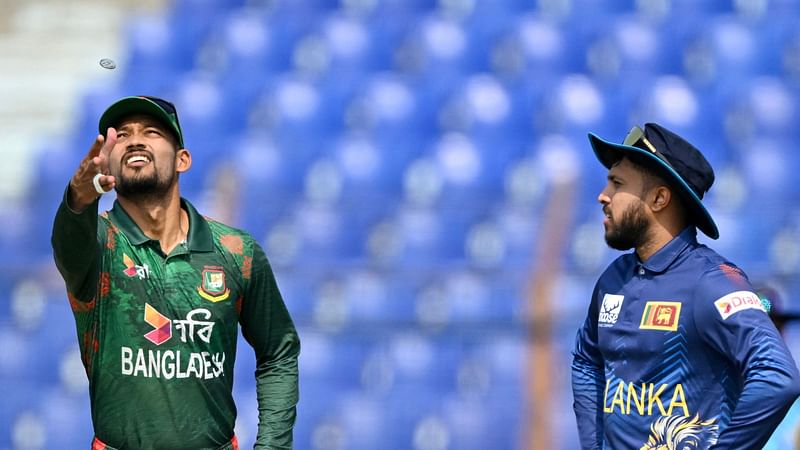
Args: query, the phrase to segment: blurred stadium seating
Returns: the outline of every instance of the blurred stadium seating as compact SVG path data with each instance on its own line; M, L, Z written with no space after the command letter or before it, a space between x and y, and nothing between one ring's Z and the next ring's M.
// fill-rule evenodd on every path
M50 223L68 178L96 132L96 117L117 96L145 93L175 100L195 166L182 179L184 195L213 217L219 182L233 179L232 220L260 240L273 263L281 290L302 336L301 393L295 437L297 450L444 449L522 449L528 414L542 405L527 402L526 348L531 330L524 311L538 301L550 301L555 312L552 340L557 365L549 369L557 388L547 406L555 450L577 449L568 379L569 352L596 277L615 254L603 245L596 197L606 176L588 148L587 131L620 140L631 125L655 120L686 136L705 152L717 171L717 183L707 199L723 236L711 245L742 266L753 278L781 285L792 303L800 290L800 184L791 177L800 172L800 157L793 147L800 138L800 3L792 0L286 0L174 0L162 14L132 15L123 30L126 53L117 84L83 87L69 138L38 143L37 186L26 192L22 208L2 212L0 240L0 449L87 448L91 433L86 383L78 358L72 318L49 250ZM559 260L535 261L542 238L542 210L554 185L565 182L575 186L567 243ZM242 448L251 448L256 426L252 357L242 340L235 382ZM529 299L528 281L537 263L558 267L553 299ZM800 335L790 329L786 338L799 349Z

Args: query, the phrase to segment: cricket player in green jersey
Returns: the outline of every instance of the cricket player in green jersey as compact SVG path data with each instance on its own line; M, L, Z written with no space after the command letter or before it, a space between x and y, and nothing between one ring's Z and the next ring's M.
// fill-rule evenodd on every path
M156 97L126 97L112 104L99 119L100 133L69 183L53 224L52 243L56 265L65 281L68 297L74 314L82 358L88 376L94 432L92 450L114 449L127 450L238 449L234 430L236 411L232 395L233 373L239 324L243 335L255 352L259 421L256 449L291 449L298 396L298 369L299 339L264 252L251 235L200 215L180 194L179 175L191 168L192 158L185 145L174 105ZM118 196L111 210L98 216L98 198L113 188Z

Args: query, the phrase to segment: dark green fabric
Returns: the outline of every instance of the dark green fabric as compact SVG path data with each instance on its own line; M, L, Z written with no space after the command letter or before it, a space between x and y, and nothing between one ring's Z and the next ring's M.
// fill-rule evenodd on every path
M291 449L298 394L298 369L299 339L263 250L248 233L200 216L190 203L182 199L182 207L188 212L190 227L187 242L178 246L168 255L164 255L158 242L147 238L117 202L110 212L97 216L97 202L79 214L69 209L64 199L54 221L52 242L56 264L65 281L76 323L82 356L89 380L93 422L96 436L114 448L147 450L216 449L231 441L237 412L232 397L233 372L239 324L257 360L256 381L260 421L256 449Z

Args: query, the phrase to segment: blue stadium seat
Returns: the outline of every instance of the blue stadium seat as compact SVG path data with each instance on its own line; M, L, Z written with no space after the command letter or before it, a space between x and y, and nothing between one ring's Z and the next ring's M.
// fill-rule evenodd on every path
M175 101L195 166L181 178L182 192L199 206L210 198L222 177L236 177L235 224L251 232L267 251L283 295L301 335L301 393L295 437L296 449L519 448L526 429L526 412L541 406L525 402L531 271L543 238L541 229L555 182L568 179L574 184L572 213L556 286L553 347L566 356L585 313L596 276L618 253L605 247L598 194L605 184L606 171L591 152L587 131L620 142L632 125L656 121L683 135L703 151L718 173L718 183L706 198L723 234L712 246L760 278L776 273L791 281L800 269L774 255L775 236L794 236L799 189L791 177L800 167L792 142L797 142L800 54L796 1L734 2L723 0L532 2L528 0L453 2L430 0L341 1L337 0L177 0L161 15L138 16L123 30L128 51L120 60L118 84L85 88L66 137L39 143L37 184L24 198L30 204L3 216L0 253L12 267L0 273L0 286L9 294L19 280L53 270L49 237L53 214L71 174L97 131L97 118L112 101L124 95L155 94ZM0 304L0 448L12 448L12 425L22 416L42 421L47 447L84 448L91 434L88 399L59 373L75 351L76 335L68 304L61 288L47 301L40 323L25 327L14 321L9 295ZM234 389L240 413L237 429L243 447L251 446L257 428L253 358L248 344L241 339ZM577 447L568 389L561 383L553 394L554 450Z

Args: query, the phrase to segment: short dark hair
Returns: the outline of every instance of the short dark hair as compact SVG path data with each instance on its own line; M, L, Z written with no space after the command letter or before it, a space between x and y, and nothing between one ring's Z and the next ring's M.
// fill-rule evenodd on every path
M653 159L640 154L631 152L627 154L616 153L611 162L611 166L616 165L624 159L628 159L635 167L638 171L644 175L644 190L648 190L656 185L664 185L669 187L674 192L678 191L661 175L661 169L658 164Z
M643 174L643 183L642 194L656 186L660 185L667 186L673 194L673 199L679 202L682 210L686 211L687 200L683 196L684 191L668 181L662 174L664 168L653 159L641 154L632 152L627 154L617 153L612 161L612 165L616 165L625 158L629 160L639 172Z

